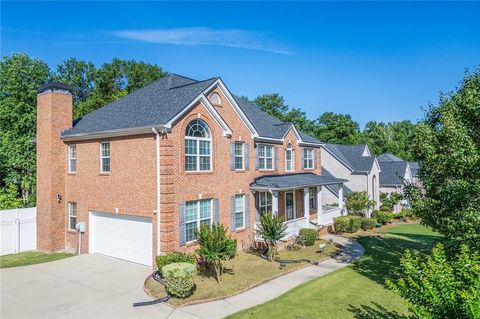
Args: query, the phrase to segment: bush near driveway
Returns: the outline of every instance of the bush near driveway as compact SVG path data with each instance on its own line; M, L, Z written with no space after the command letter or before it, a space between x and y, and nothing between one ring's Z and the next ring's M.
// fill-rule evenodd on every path
M303 228L299 230L299 235L302 240L302 241L306 246L310 246L314 244L317 239L317 230L315 229L307 228Z
M183 299L188 297L192 295L195 287L194 278L197 273L196 265L191 263L179 262L181 263L172 263L163 267L162 269L162 273L165 279L166 285L166 290L171 296Z
M159 271L162 272L162 268L167 265L174 263L187 263L194 264L196 263L196 259L194 254L192 253L174 252L163 255L160 255L156 257L156 263Z

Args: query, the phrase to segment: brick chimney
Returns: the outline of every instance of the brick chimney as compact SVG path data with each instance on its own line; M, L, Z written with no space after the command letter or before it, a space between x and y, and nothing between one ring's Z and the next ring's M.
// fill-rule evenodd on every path
M37 102L37 122L36 141L37 163L37 185L36 189L37 211L37 249L47 251L56 251L65 249L65 241L67 222L66 210L67 204L64 199L65 187L65 178L67 167L67 145L60 139L61 131L72 127L72 115L73 109L71 87L67 85L53 82L43 85L38 89Z

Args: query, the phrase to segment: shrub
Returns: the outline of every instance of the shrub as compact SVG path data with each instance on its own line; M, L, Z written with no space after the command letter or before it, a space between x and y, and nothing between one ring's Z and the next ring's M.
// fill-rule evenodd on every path
M386 212L390 212L392 209L389 207L384 205L380 207L380 211Z
M172 296L179 298L186 298L192 295L195 287L194 278L197 272L195 264L190 263L181 262L179 263L172 263L165 266L161 270L165 280L166 284L166 291Z
M361 228L366 231L367 230L372 229L376 226L377 222L378 221L374 218L363 218L361 224Z
M159 271L162 272L162 268L167 265L174 263L178 263L182 262L186 263L195 264L196 262L195 255L191 253L176 252L172 252L165 255L160 255L156 257L156 263Z
M480 254L475 250L470 250L465 244L461 244L457 252L448 254L442 244L437 244L433 249L433 253L424 260L420 260L416 255L407 250L400 261L401 266L400 279L395 281L388 279L387 286L409 302L409 307L415 318L429 318L433 319L440 318L480 318L480 296L479 292L480 282Z
M359 216L350 216L349 219L350 221L347 230L347 232L352 233L354 233L360 230L362 223L362 221L363 217Z
M373 206L374 205L374 201L370 200L366 192L353 192L348 194L346 199L346 203L345 205L347 210L350 214L363 216L367 210Z
M260 223L256 232L259 236L263 238L268 248L268 261L272 262L275 258L277 250L277 244L281 239L287 235L287 226L283 222L282 218L269 212L267 212L260 215Z
M209 266L213 265L216 275L217 282L220 283L224 268L222 263L234 257L236 253L237 241L231 238L231 236L227 234L226 228L222 225L213 225L210 227L206 225L201 227L200 231L195 231L195 234L201 247L196 251L199 255L207 264Z
M334 220L334 224L335 232L340 233L342 233L347 232L350 221L350 220L349 216L344 216L340 217L337 217L332 220Z
M301 228L299 232L299 236L300 236L303 242L306 246L313 246L317 238L317 232L315 229L307 228Z
M393 215L391 212L379 211L374 211L372 214L372 218L375 218L379 223L386 224L392 221L393 217Z

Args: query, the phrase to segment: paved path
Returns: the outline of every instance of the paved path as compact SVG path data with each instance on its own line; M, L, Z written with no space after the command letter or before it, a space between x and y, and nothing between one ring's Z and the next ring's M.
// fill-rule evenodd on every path
M174 319L178 318L185 319L205 318L206 319L223 318L238 311L252 307L269 301L285 293L289 290L299 285L326 274L344 267L356 259L363 255L364 251L363 247L355 241L334 235L326 235L325 239L333 238L335 242L340 244L345 247L342 253L334 257L323 261L317 266L312 265L289 273L283 276L279 277L259 286L239 294L235 296L226 298L221 300L183 307L174 309L167 319Z
M343 253L337 257L328 259L315 266L310 266L292 272L235 296L212 302L178 308L174 308L165 303L133 308L131 303L149 300L142 288L143 282L150 272L149 268L97 255L83 255L47 263L29 266L6 269L0 269L0 318L86 318L90 319L101 318L180 318L184 319L197 318L222 318L238 311L272 300L296 286L343 267L363 254L363 248L357 243L338 236L330 235L325 238L333 237L336 242L345 246Z

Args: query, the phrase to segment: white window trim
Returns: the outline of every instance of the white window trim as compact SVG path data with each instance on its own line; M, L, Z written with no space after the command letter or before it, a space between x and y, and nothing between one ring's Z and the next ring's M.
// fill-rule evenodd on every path
M285 221L290 221L296 219L296 203L295 192L294 190L292 191L285 192L284 197L284 201ZM288 194L291 193L293 197L293 217L292 219L288 219L287 208L287 194Z
M261 191L263 192L259 192L258 201L259 201L258 206L259 214L262 210L262 208L268 208L269 206L271 207L271 211L269 212L273 213L273 196L270 192L266 191ZM262 205L262 199L261 201L262 194L266 194L265 195L267 199L269 194L271 197L270 205ZM268 212L268 209L265 209L266 212ZM268 200L265 201L268 202Z
M309 187L309 208L310 210L317 209L316 191L316 187ZM310 207L310 200L311 202L313 198L313 207ZM313 189L313 193L311 192Z
M305 170L313 170L315 166L314 164L315 158L314 153L314 149L310 148L306 148L304 149L303 160L303 166ZM311 161L312 166L311 167L304 164L307 163L307 164ZM312 155L310 156L312 157L307 157L308 154Z
M275 151L274 146L266 144L258 144L258 147L264 147L265 149L265 153L264 151L265 156L260 156L260 150L258 150L258 156L259 166L259 170L266 171L273 171L275 168ZM266 167L267 159L271 158L267 156L266 155L266 149L267 147L272 149L271 153L272 155L271 157L272 161L272 165L271 169ZM261 168L261 164L263 161L264 167L265 168Z
M76 230L76 225L73 225L75 227L71 228L72 225L69 223L71 222L71 218L74 217L75 219L75 224L76 224L78 219L77 206L75 202L68 202L68 229L71 230ZM76 206L75 207L75 215L76 216L72 215L72 205Z
M288 172L294 172L295 170L295 153L292 147L288 147L285 151L285 171ZM288 167L288 165L287 152L291 152L291 160L290 158L291 165L291 169L287 169Z
M240 211L237 210L236 199L238 197L242 197L243 201L243 210L241 211L242 215L243 215L242 222L243 220L243 226L240 227L236 227L236 230L241 230L246 228L245 213L246 209L245 204L245 199L246 195L244 194L240 194L242 195L235 195L235 225L237 226L236 223L236 217L237 213L240 213Z
M244 151L244 142L239 141L235 141L237 142L234 142L234 164L236 167L236 159L239 158L241 159L242 167L240 168L235 167L236 172L237 171L241 171L245 170L245 166ZM237 145L241 145L240 151L241 149L241 155L237 155L236 152L236 147Z
M106 173L110 173L111 171L111 143L109 142L100 142L100 172L104 174ZM104 158L108 158L109 160L109 169L108 171L104 171L103 168L103 160ZM109 155L107 156L103 156L103 146L104 144L108 144L109 151Z
M185 222L185 225L196 222L196 229L200 231L200 222L204 220L206 220L209 218L205 218L201 219L200 216L200 202L203 201L210 201L210 218L209 216L210 222L210 227L212 226L213 222L213 200L211 199L204 199L200 200L188 201L187 203L195 202L197 207L196 208L196 220L194 221ZM189 241L186 240L186 243L192 243L197 241L198 240L194 239ZM185 227L185 240L186 238L186 225Z
M77 171L77 146L76 144L72 144L68 146L68 173L76 173ZM72 168L71 161L74 160L75 162L75 170L72 170ZM75 151L75 157L72 157L72 149L76 150Z
M206 173L211 172L213 171L212 166L212 161L213 147L212 143L211 138L205 138L197 137L185 136L185 140L193 140L197 141L196 145L197 149L197 154L187 154L185 148L185 157L188 156L195 156L196 158L196 170L187 170L185 166L185 172L191 173L192 172L201 173L208 172ZM210 153L209 155L201 155L200 152L200 141L209 141ZM209 157L209 165L210 169L208 170L200 170L200 157Z

